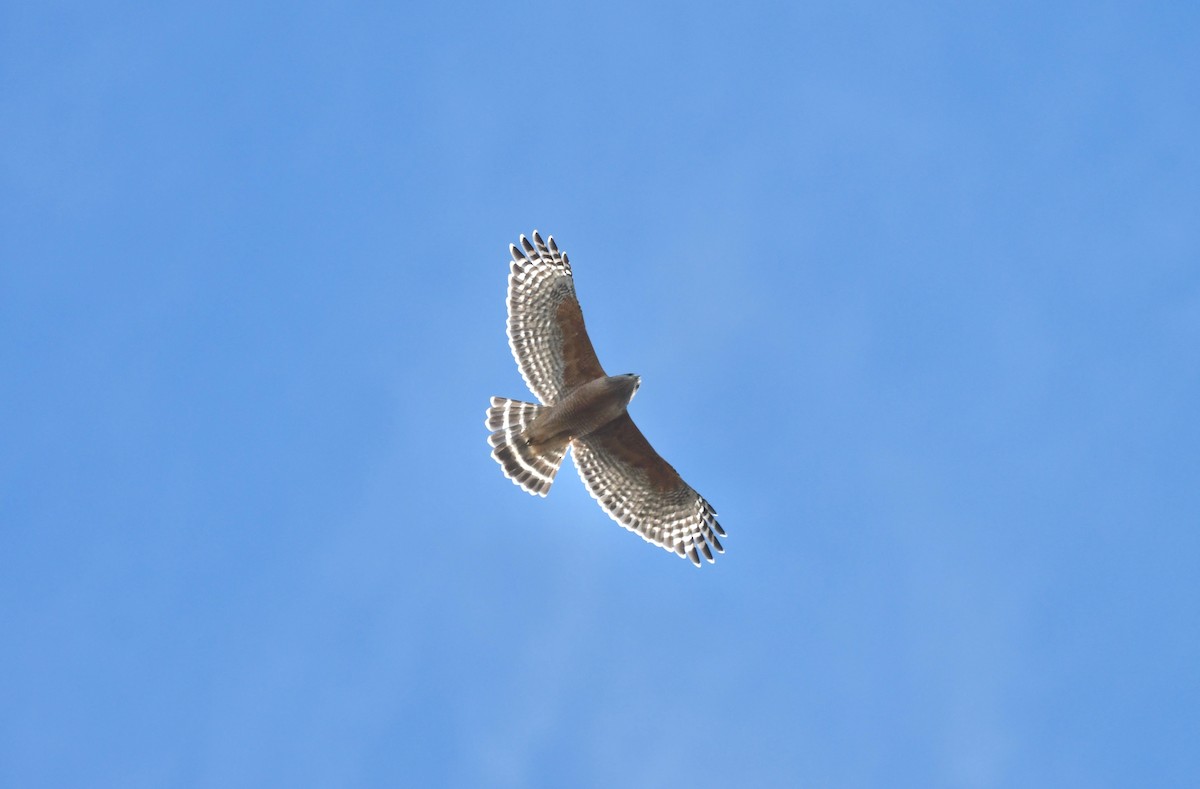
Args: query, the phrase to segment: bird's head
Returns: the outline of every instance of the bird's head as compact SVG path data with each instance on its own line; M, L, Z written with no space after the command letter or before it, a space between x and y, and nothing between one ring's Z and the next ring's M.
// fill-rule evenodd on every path
M632 384L632 389L630 393L630 400L635 395L640 385L640 376L633 374L625 374L624 377L631 380Z

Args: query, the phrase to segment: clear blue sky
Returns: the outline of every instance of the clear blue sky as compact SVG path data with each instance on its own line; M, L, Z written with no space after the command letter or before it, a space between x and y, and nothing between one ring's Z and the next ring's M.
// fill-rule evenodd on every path
M466 786L1187 787L1200 778L1200 13L1185 3L862 4L470 4L208 2L183 4L5 3L0 19L0 785L19 787ZM569 251L590 332L607 369L644 376L631 412L655 446L715 505L730 536L718 564L697 570L615 526L567 469L545 501L520 493L489 457L482 420L489 395L527 396L504 337L507 244L536 227Z

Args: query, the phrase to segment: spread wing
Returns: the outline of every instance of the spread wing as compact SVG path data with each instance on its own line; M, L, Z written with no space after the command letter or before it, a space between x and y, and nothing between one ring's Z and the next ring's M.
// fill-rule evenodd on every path
M577 386L605 375L587 334L581 310L576 298L568 256L559 251L552 236L545 243L535 229L532 244L524 235L520 237L521 246L510 245L512 260L509 277L507 330L511 348L519 369L530 390L545 404L552 404Z
M716 537L726 535L716 520L716 513L707 501L683 481L679 475L652 447L627 413L598 430L574 441L572 450L579 473L588 491L611 517L624 527L639 534L643 539L688 558L698 567L700 553L711 563L715 560L709 546L723 554L723 548Z

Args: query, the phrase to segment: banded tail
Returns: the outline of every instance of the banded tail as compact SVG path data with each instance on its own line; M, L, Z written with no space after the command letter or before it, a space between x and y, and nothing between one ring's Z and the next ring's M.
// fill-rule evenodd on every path
M492 456L501 466L504 474L516 484L531 494L546 496L554 480L566 452L566 444L550 447L534 445L525 438L524 431L546 407L500 397L492 397L485 424L492 432L488 440L493 449Z

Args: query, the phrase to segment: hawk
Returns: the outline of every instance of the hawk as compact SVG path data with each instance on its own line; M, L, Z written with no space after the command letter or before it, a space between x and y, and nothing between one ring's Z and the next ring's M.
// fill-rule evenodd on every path
M628 414L627 407L641 382L634 374L608 376L600 364L587 333L575 292L569 259L550 236L544 241L535 229L531 241L522 234L519 247L512 244L507 298L509 343L521 375L540 405L492 396L486 419L492 455L508 478L530 494L546 496L569 447L573 450L574 461L585 487L610 517L647 541L687 558L699 568L701 555L712 564L714 551L724 553L717 536L725 536L712 507L654 450Z

